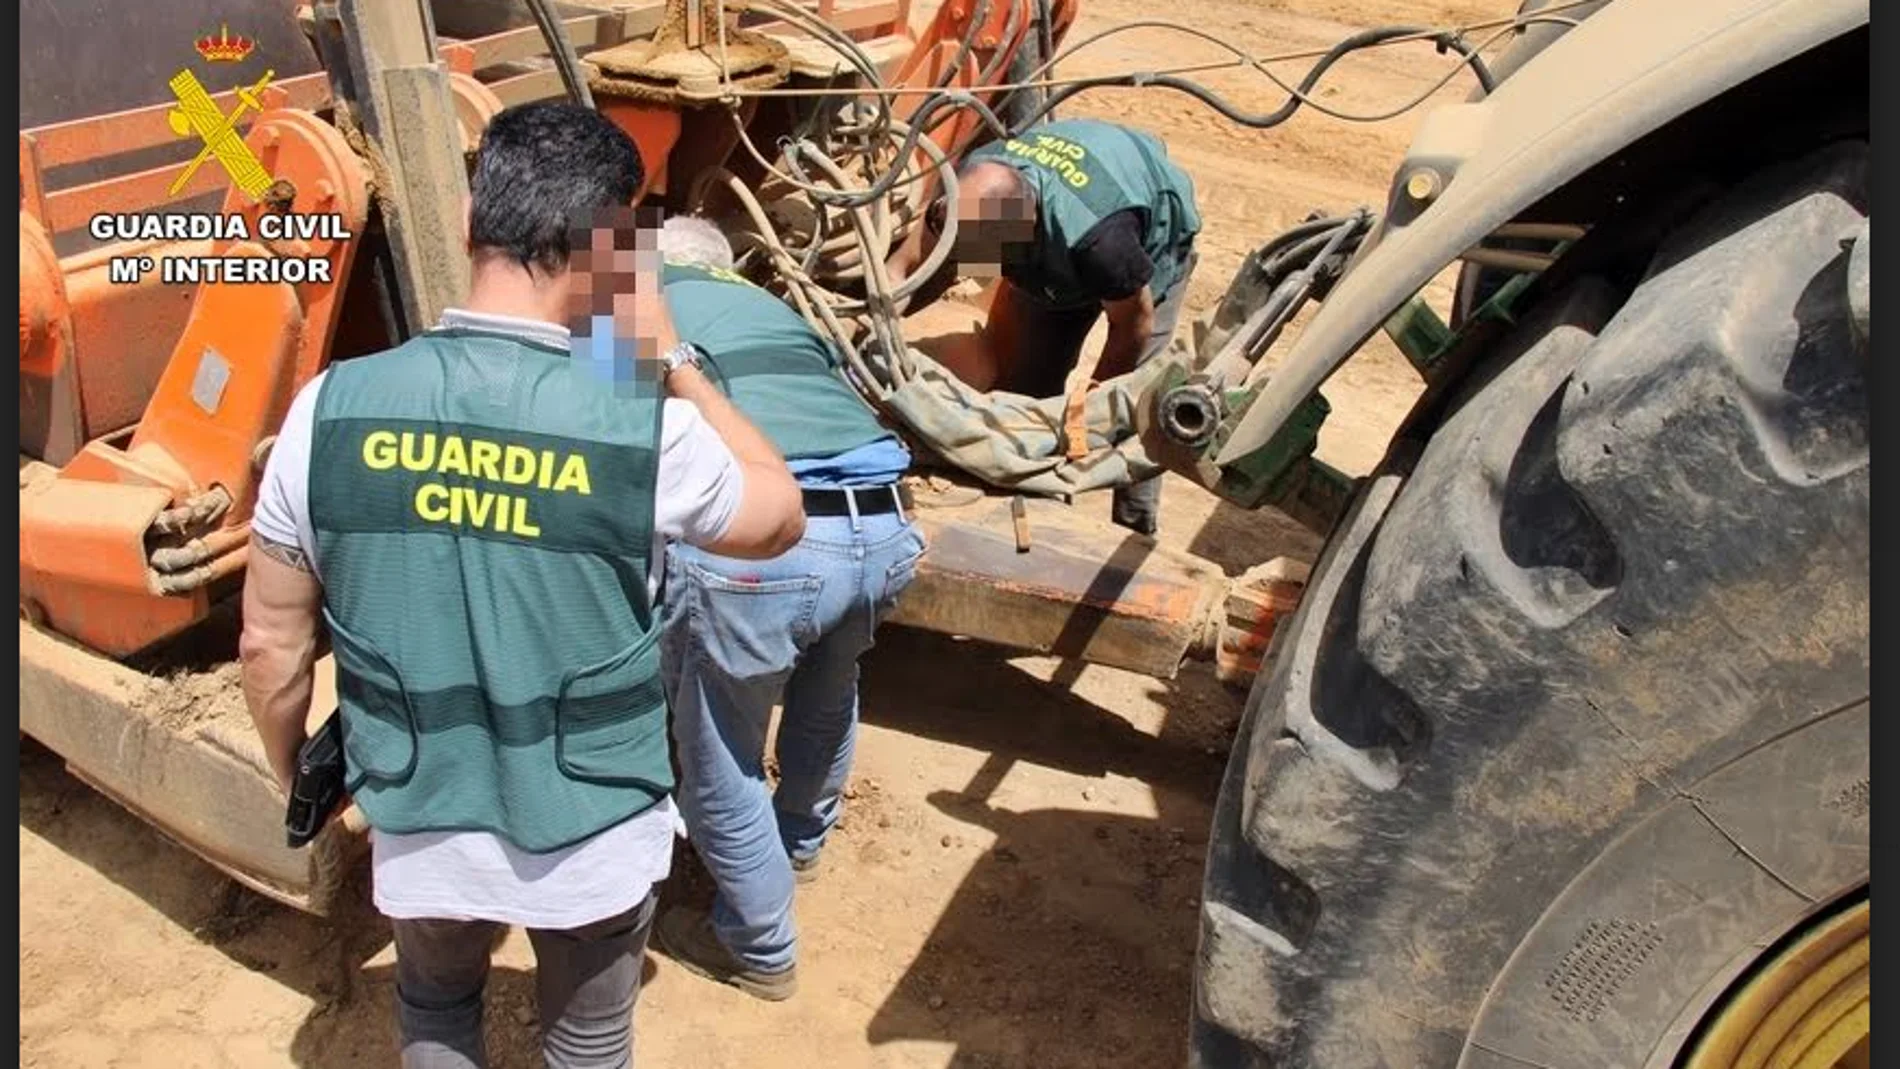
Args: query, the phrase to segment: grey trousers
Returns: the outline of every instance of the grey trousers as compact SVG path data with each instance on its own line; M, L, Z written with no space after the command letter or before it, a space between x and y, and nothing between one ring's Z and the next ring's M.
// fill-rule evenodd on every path
M622 914L568 931L528 929L536 960L536 982L543 1055L550 1069L628 1069L633 1063L632 1016L656 900L651 893L643 903ZM487 1064L482 1033L482 998L492 950L505 927L493 921L393 920L397 959L397 1008L404 1069L481 1069Z
M1021 350L1041 356L1021 369L1003 388L1034 397L1050 397L1062 394L1068 373L1075 367L1087 336L1102 312L1098 306L1060 310L1045 308L1032 300L1023 300ZM1158 477L1114 489L1112 501L1112 521L1118 525L1141 534L1152 535L1157 531L1162 484ZM1179 279L1156 300L1154 321L1148 343L1137 362L1142 365L1165 351L1177 328L1192 276L1198 263L1198 251L1187 252Z

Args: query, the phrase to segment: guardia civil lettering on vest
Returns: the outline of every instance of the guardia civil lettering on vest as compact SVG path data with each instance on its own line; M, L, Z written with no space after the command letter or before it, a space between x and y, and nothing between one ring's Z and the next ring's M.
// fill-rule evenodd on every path
M429 331L388 353L332 367L316 402L312 465L327 476L312 483L309 500L319 559L333 592L337 658L349 671L341 698L358 802L379 828L407 831L447 826L490 829L529 850L549 850L580 841L656 803L671 788L661 705L650 684L658 662L653 635L631 608L645 602L660 399L656 390L624 397L601 389L581 364L554 347L462 329ZM416 630L412 614L452 614L470 593L530 584L565 611L537 610L531 629L517 619L474 618L463 628ZM505 365L517 392L507 405L490 405L482 392L450 388ZM471 676L476 649L518 649L516 678ZM566 663L576 651L595 668L571 678L530 673L526 666ZM401 613L376 607L387 590L405 591ZM481 736L457 730L476 719L492 726ZM400 679L383 665L401 664Z
M1147 132L1100 121L1077 119L1054 122L1017 137L981 147L968 154L967 162L993 161L1012 167L1034 187L1047 238L1039 243L1035 262L1015 274L1039 297L1056 308L1090 305L1094 299L1080 281L1071 262L1072 245L1113 212L1137 209L1144 221L1143 245L1155 264L1149 287L1158 294L1168 291L1185 267L1183 251L1202 227L1189 175L1168 159L1163 143Z
M512 488L591 494L586 457L579 452L558 453L553 450L456 434L382 429L369 431L363 436L362 462L371 471L401 470L473 479L506 487L427 482L415 490L414 507L417 517L426 522L485 527L526 537L540 537L540 526L531 520L529 496Z

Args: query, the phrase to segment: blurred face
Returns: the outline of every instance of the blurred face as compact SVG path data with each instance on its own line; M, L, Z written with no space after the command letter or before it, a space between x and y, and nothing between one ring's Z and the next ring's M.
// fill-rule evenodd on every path
M1036 221L1035 204L1029 196L1014 192L975 191L958 195L958 228L951 254L963 273L978 277L993 277L1000 274L1004 265L1030 260L1035 237Z
M631 209L618 209L597 215L570 233L568 296L570 327L577 335L591 335L596 319L612 318L615 336L626 338L638 336L640 316L636 315L642 276L657 278L658 262L657 230L646 226L636 226Z

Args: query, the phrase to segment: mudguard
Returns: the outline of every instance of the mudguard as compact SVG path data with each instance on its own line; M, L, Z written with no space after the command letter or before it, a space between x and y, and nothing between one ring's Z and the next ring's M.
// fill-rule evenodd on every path
M1216 463L1228 464L1262 448L1306 400L1393 312L1463 252L1541 198L1670 120L1780 64L1868 22L1867 0L1616 0L1550 44L1483 100L1441 108L1425 118L1394 180L1385 217L1225 443Z

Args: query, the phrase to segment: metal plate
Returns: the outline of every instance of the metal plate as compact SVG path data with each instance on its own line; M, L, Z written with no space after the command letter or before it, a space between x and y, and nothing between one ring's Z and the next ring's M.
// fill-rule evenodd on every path
M202 352L192 381L191 396L194 402L209 415L216 415L230 377L230 365L228 360L208 345Z

